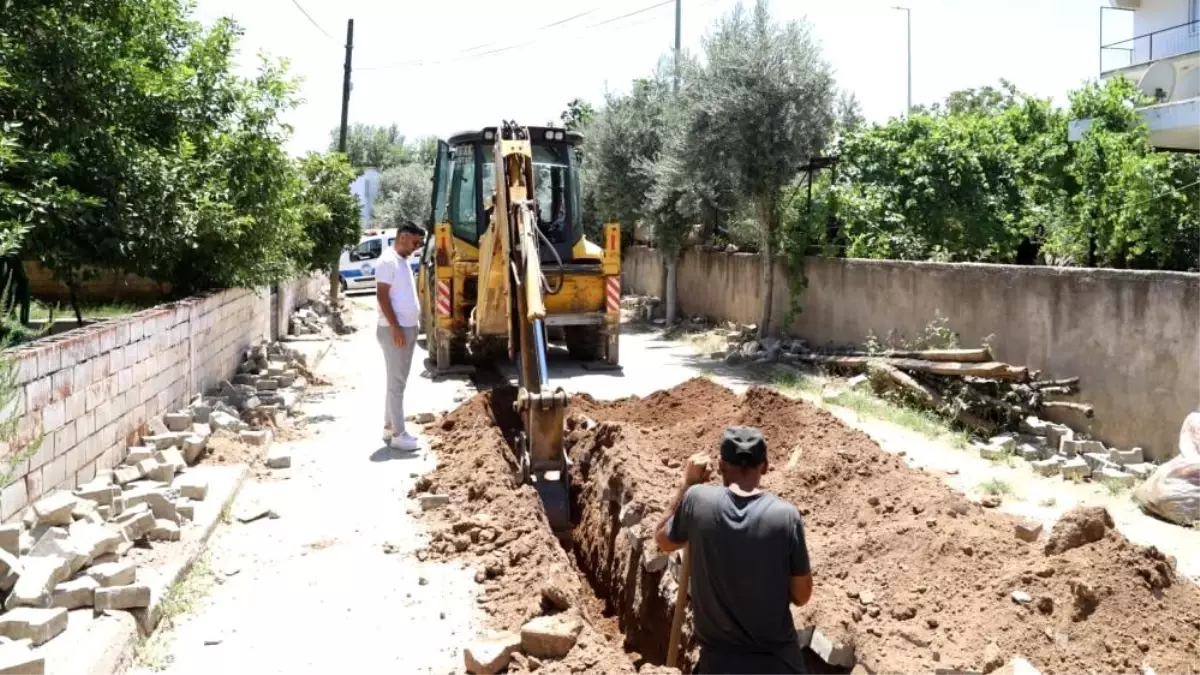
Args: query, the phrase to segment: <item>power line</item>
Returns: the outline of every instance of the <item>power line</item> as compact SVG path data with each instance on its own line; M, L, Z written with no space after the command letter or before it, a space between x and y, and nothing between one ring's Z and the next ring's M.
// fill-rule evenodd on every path
M434 65L464 61L510 51L542 42L549 38L543 37L519 43L507 45L481 52L476 50L495 45L495 43L479 45L460 51L457 56L431 61L413 60L385 65L359 68L358 71L377 70L386 70ZM621 15L590 24L582 28L586 30L600 27L674 3L676 0L663 0L654 4L637 9ZM577 14L531 30L535 33L570 22L594 12L596 8Z
M328 39L336 43L336 41L325 29L321 27L305 9L300 4L298 0L291 0L292 4L305 16L310 23Z

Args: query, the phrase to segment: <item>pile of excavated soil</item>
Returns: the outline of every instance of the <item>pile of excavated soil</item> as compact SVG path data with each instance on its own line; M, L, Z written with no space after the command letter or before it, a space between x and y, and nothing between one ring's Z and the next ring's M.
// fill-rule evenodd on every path
M442 421L439 468L423 488L452 495L444 523L449 534L435 537L432 553L498 561L495 578L487 579L482 603L499 629L512 630L539 612L556 611L543 589L547 582L572 596L571 608L592 620L584 641L560 664L543 664L541 672L628 670L633 663L662 663L673 604L675 566L654 549L651 531L679 483L681 462L697 451L715 452L722 429L737 424L762 428L771 452L766 488L797 505L804 515L815 580L812 602L793 611L798 629L812 627L853 651L859 666L873 672L991 671L1020 655L1044 673L1113 672L1200 672L1200 590L1175 574L1173 562L1154 549L1135 546L1113 530L1104 510L1075 511L1033 543L1015 536L1016 519L975 505L928 474L912 469L824 411L765 389L752 389L741 397L703 378L646 397L604 403L577 396L569 416L567 442L577 503L573 561L550 533L533 489L516 485L514 459L501 430L512 430L511 395L479 395ZM453 526L473 517L496 532L493 542L454 540ZM694 662L694 646L686 629L684 669ZM590 594L575 569L579 569L603 601Z

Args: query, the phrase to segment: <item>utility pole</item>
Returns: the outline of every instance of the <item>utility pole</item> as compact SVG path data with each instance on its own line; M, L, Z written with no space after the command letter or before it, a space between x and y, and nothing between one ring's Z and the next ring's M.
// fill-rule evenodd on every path
M906 23L907 65L907 99L906 116L911 115L912 109L912 51L911 28L911 9L907 7L894 6L893 9L904 11L906 14Z
M673 83L673 89L675 93L678 93L680 81L680 63L681 41L681 16L682 0L675 0L675 29L674 52L675 63Z
M348 119L349 100L351 91L352 57L354 25L354 19L347 19L347 30L346 37L340 123L338 141L338 152L345 155L347 147ZM330 275L330 297L332 306L337 307L340 303L339 298L340 284L339 261L335 259Z

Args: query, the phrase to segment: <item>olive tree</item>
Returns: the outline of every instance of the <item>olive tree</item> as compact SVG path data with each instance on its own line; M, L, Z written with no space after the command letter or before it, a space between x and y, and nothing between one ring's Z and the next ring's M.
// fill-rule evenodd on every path
M774 255L784 203L784 190L802 165L824 148L835 127L834 105L836 90L831 70L806 21L774 22L764 0L759 0L751 11L739 4L703 42L704 68L696 68L683 92L686 117L681 159L696 171L727 176L736 193L752 205L761 243L763 304L758 330L761 337L769 333L774 277Z

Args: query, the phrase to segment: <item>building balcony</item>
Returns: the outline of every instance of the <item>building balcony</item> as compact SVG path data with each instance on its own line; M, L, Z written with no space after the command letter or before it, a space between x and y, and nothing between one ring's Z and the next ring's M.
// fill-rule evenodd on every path
M1184 62L1200 60L1200 20L1195 20L1100 46L1101 79L1118 74L1128 77L1136 78L1155 62L1168 59Z

